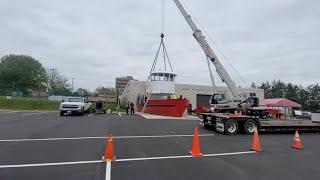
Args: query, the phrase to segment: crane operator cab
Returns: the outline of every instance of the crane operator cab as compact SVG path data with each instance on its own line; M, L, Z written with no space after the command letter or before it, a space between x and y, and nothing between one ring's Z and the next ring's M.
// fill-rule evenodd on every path
M248 102L248 105L249 103L251 107L259 107L259 98L255 96L253 96L249 97L246 101Z
M222 102L220 101L225 101L226 99L225 94L214 94L211 96L210 103L211 104L219 104Z

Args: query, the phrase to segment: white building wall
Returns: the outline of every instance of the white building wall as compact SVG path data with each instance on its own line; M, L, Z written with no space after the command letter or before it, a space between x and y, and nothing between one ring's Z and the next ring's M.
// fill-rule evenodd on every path
M178 98L181 95L189 100L192 105L193 108L197 107L196 106L197 94L210 95L217 93L226 94L226 98L228 99L233 96L232 95L230 91L229 91L227 87L218 87L214 89L210 86L191 85L185 84L176 84L176 94ZM120 98L121 106L125 107L127 102L129 101L134 103L138 102L137 101L138 94L144 94L144 93L146 89L146 81L130 81L126 87L121 97ZM239 93L246 93L246 94L250 93L255 92L257 96L260 100L264 99L264 90L262 89L241 88Z

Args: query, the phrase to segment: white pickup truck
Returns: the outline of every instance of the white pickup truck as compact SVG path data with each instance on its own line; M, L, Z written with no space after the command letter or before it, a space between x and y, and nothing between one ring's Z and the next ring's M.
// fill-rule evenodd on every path
M79 97L69 97L67 101L66 102L62 102L60 105L59 112L60 110L60 116L62 116L66 113L75 114L83 115L85 113L90 111L91 107L91 102L87 102L89 101L85 98Z

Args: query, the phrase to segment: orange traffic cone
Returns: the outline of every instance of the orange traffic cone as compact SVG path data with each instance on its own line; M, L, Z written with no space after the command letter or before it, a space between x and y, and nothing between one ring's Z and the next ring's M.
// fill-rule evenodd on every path
M111 161L115 159L113 145L113 139L111 134L110 134L108 139L107 142L104 157L103 155L103 160L106 161Z
M201 152L200 147L198 133L198 129L199 128L195 127L194 132L193 142L191 151L189 151L189 154L193 156L198 157L204 155Z
M303 148L302 143L300 139L300 137L298 131L296 131L295 134L295 136L293 140L292 147L292 148L301 149Z
M252 147L250 150L258 152L261 152L262 150L260 145L260 141L258 132L257 127L254 132L253 138Z

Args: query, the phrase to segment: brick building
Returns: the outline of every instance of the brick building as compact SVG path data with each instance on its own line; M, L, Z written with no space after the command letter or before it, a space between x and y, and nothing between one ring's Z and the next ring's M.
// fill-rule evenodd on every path
M118 95L121 95L123 92L126 86L130 80L134 80L133 76L125 76L123 77L118 77L116 78L115 87Z

